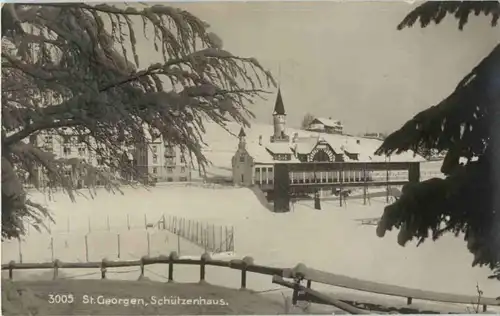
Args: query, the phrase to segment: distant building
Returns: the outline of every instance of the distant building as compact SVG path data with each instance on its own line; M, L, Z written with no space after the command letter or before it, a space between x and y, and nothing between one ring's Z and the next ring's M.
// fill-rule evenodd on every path
M314 118L309 125L305 130L323 133L334 134L343 134L343 125L340 121L336 120L332 120L332 118L324 119L326 118Z
M182 154L179 148L171 145L165 141L164 142L161 136L156 138L148 137L148 139L141 143L136 145L135 156L137 160L137 171L144 176L149 175L156 182L191 181L191 169L186 156Z
M297 133L290 139L286 132L286 116L281 92L279 89L273 113L273 135L269 138L269 142L264 143L261 135L257 141L249 141L245 132L242 127L239 134L239 143L236 152L232 158L232 166L233 180L234 184L249 186L263 183L272 184L274 163L324 162L358 161L361 159L371 160L367 157L360 157L360 149L359 140L354 143L346 141L334 142L330 139L318 136L299 138Z
M148 136L146 140L123 148L124 152L122 163L129 164L130 168L136 170L140 177L144 179L149 176L156 182L167 181L191 181L191 171L190 164L181 152L179 148L162 141L161 137L154 139ZM78 159L98 169L110 171L109 161L106 161L95 152L92 147L95 147L95 142L87 136L77 135L68 130L68 133L43 132L29 137L29 143L55 156L55 159L61 158L70 160ZM100 185L99 181L88 183L92 180L78 168L73 167L70 163L63 172L71 179L76 187L93 184ZM47 175L43 173L42 168L37 168L37 174L36 179L25 179L26 185L35 182L44 187L48 181ZM127 180L135 180L133 171L117 170L115 176L120 179Z
M28 142L32 145L46 152L54 155L54 159L65 159L71 162L72 158L74 163L68 163L64 168L64 175L70 179L76 187L81 187L85 185L95 184L99 184L97 180L87 176L85 169L77 167L76 161L81 161L98 169L109 170L108 162L99 157L94 150L96 144L94 140L87 135L76 134L69 128L66 132L64 128L57 133L52 131L46 131L36 134L30 136ZM43 187L47 185L49 180L48 176L40 166L35 166L36 173L36 177L31 179L25 179L25 184L36 184ZM132 164L134 164L132 155L126 150L126 158Z
M362 137L367 138L383 140L387 137L386 136L384 133L374 132L368 132L362 135L364 136Z

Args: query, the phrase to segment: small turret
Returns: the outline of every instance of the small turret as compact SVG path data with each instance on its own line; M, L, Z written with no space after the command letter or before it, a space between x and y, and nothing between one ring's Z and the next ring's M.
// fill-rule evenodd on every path
M280 89L278 89L278 93L273 113L273 117L274 133L271 137L271 142L289 142L289 136L285 134L286 119L286 115Z
M245 148L246 144L246 135L244 130L242 126L238 135L239 141L239 148L241 149Z

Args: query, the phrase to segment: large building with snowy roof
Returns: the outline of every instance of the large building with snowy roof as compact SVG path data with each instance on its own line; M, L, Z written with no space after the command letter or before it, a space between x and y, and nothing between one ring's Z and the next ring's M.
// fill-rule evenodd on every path
M343 124L338 120L334 120L331 118L325 119L327 118L314 118L308 126L307 126L306 130L310 131L326 133L331 134L343 134Z
M335 135L326 135L318 134L300 138L297 132L291 137L287 134L286 125L286 114L281 92L279 89L277 96L273 113L273 133L269 138L261 136L256 140L247 139L247 135L242 127L240 131L238 148L232 159L232 166L233 180L235 184L247 186L257 184L272 184L274 163L323 162L368 162L372 160L371 155L364 154L360 145L360 140L354 140L326 137Z

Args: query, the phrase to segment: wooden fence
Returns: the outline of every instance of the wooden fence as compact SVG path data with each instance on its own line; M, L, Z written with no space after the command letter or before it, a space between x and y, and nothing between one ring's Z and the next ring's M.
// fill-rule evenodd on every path
M163 216L158 225L159 229L164 229L189 241L202 248L207 252L215 253L228 252L234 252L234 226L229 226L217 225L175 216Z
M139 279L144 278L145 266L155 264L168 264L168 282L174 282L174 268L176 264L193 265L198 265L200 281L204 283L208 266L224 267L241 271L240 285L241 289L247 289L247 276L249 272L272 276L272 282L293 289L293 302L304 300L324 304L332 305L351 314L367 314L366 305L363 305L365 309L354 306L359 302L337 299L331 295L326 295L312 289L312 282L314 282L361 291L397 297L403 297L407 299L407 305L411 305L413 300L419 300L461 304L479 304L483 307L483 311L487 311L487 306L500 306L500 299L481 297L479 302L477 297L442 293L426 291L362 280L308 268L304 264L299 264L294 268L281 268L256 265L251 257L246 257L241 260L226 261L222 260L214 260L206 253L202 255L200 259L180 259L176 252L172 252L169 256L149 257L144 257L139 260L129 261L108 261L104 259L100 262L68 263L57 260L53 262L39 263L16 263L12 261L8 264L2 264L2 270L8 270L10 280L14 280L14 270L41 269L53 269L53 279L58 279L59 269L84 268L91 268L100 269L101 279L106 279L107 269L114 268L136 266L140 267ZM420 310L405 308L407 312L417 312ZM304 280L308 282L306 287L300 283ZM384 303L385 306L390 305L389 301ZM285 278L293 280L286 282Z

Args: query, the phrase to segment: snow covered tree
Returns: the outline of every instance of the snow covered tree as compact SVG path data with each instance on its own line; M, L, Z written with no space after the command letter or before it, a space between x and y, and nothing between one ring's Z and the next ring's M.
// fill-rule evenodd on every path
M307 129L314 119L314 116L312 114L308 113L306 113L303 118L301 124L301 128L305 130L306 129Z
M204 127L203 122L210 120L224 127L227 121L233 120L247 126L251 113L247 105L263 94L266 86L276 85L271 76L254 58L238 57L223 49L220 38L208 31L208 25L187 11L160 5L149 6L137 4L133 7L77 3L65 4L61 3L33 4L4 4L2 10L2 238L12 238L24 234L27 219L38 229L49 214L42 206L30 200L22 184L21 174L34 178L40 167L50 180L49 185L62 187L74 200L74 182L63 172L66 168L83 170L85 174L105 181L109 189L116 188L116 182L112 181L110 171L133 169L123 158L126 145L142 142L145 138L161 136L172 145L177 146L202 168L208 163L202 152ZM55 159L52 154L26 140L40 133L67 134L68 131L79 136L108 168L104 169L96 168L78 159ZM137 44L139 36L144 36L151 47L139 47L157 52L162 61L141 67Z
M417 114L398 130L389 135L376 153L388 155L409 150L426 149L446 152L441 171L447 176L443 179L433 178L422 182L409 184L404 187L400 199L393 204L386 207L376 233L381 237L393 228L399 229L398 242L402 246L415 237L420 244L430 236L435 240L448 231L458 235L463 234L468 249L474 256L473 265L486 265L500 273L500 98L500 43L464 78L458 84L455 90L441 102ZM500 15L500 3L496 1L451 1L449 2L425 2L407 15L398 28L410 27L418 21L423 28L434 21L437 25L447 14L452 14L459 22L459 29L463 29L471 14L490 16L492 27L496 26Z

